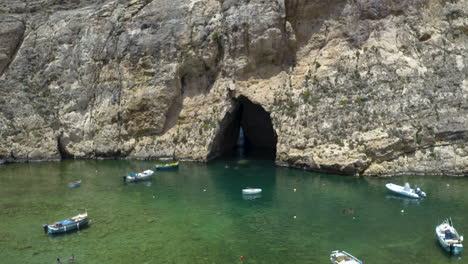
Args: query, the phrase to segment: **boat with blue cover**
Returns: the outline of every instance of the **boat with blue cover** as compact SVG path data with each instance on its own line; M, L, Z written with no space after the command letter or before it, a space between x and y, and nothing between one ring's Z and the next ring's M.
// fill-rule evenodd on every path
M89 220L87 212L83 213L76 216L59 222L56 222L52 224L45 224L43 225L44 231L45 233L50 234L62 233L73 230L78 229L88 224Z
M436 235L440 244L444 250L452 254L456 255L461 253L463 249L462 240L463 242L463 236L460 236L454 227L451 218L444 220L444 222L436 227L435 232L436 230Z
M123 180L127 182L135 182L145 180L147 179L154 174L154 171L150 170L146 170L140 173L130 173L129 175L123 176Z
M177 169L179 167L179 163L177 160L177 162L162 164L156 164L155 167L156 170L166 170Z

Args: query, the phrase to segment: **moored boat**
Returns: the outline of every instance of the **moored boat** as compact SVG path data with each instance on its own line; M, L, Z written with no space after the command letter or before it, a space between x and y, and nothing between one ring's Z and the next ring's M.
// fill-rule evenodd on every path
M155 169L158 170L164 170L177 169L179 167L179 163L177 160L177 162L162 164L155 164Z
M452 254L460 254L463 249L462 240L463 242L463 236L460 236L454 227L451 218L444 220L442 224L438 225L435 230L436 231L436 235L440 244L444 250Z
M343 251L336 250L331 252L330 259L333 264L363 264L363 262L358 259L350 254L344 251Z
M404 184L406 185L402 186L391 183L389 183L385 185L387 189L395 193L409 197L414 198L421 198L426 197L426 194L419 188L414 189L410 188L409 182Z
M154 171L150 170L146 170L140 173L130 173L129 175L123 176L123 180L127 182L134 182L148 179L148 178L154 174Z
M75 181L68 183L68 187L73 188L79 187L81 183L81 180L77 180L79 181Z
M78 229L88 224L89 220L87 212L83 213L76 216L59 222L56 222L52 224L43 224L44 232L49 234L62 233L73 230Z
M242 189L242 194L258 194L262 192L262 189L258 188L244 188L246 189Z

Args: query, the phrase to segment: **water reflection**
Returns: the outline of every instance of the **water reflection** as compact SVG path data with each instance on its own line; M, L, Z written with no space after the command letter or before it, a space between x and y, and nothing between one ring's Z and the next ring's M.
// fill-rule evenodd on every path
M262 197L261 193L256 193L258 194L242 194L242 198L245 200L254 200Z
M405 205L414 204L420 204L421 200L419 199L412 198L399 196L395 195L393 195L389 194L385 196L387 197L385 198L390 199L403 201L404 206Z
M141 183L143 184L143 185L147 187L151 187L152 183L151 181L146 181Z

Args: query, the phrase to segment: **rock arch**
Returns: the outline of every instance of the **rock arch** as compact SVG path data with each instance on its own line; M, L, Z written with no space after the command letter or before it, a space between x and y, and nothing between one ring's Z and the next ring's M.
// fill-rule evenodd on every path
M270 115L261 105L254 103L244 96L240 96L234 100L233 110L226 115L222 122L219 130L214 140L209 157L211 159L225 155L240 154L246 157L259 157L265 159L270 159L274 160L276 156L277 135L274 129Z

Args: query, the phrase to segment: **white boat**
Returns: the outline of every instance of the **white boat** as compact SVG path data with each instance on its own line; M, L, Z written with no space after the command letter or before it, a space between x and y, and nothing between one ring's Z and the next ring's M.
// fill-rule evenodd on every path
M140 173L130 173L129 175L123 176L123 180L127 182L136 182L141 180L145 180L147 179L154 174L154 171L150 170L146 170Z
M336 250L331 252L330 259L333 264L363 264L363 262L358 259L350 254L344 251L340 251Z
M446 251L452 254L460 254L463 249L462 240L463 242L463 236L460 236L454 227L451 219L446 219L443 223L437 226L435 230L436 231L436 235L440 244L444 249Z
M68 183L68 187L71 188L75 188L80 186L81 182L81 180L77 180L79 181L75 181Z
M387 189L391 191L408 197L415 198L421 198L426 197L426 194L420 188L412 189L410 187L409 183L405 183L405 185L403 186L398 185L391 183L389 183L385 185Z
M242 194L257 194L262 192L262 189L258 188L246 188L242 190Z

